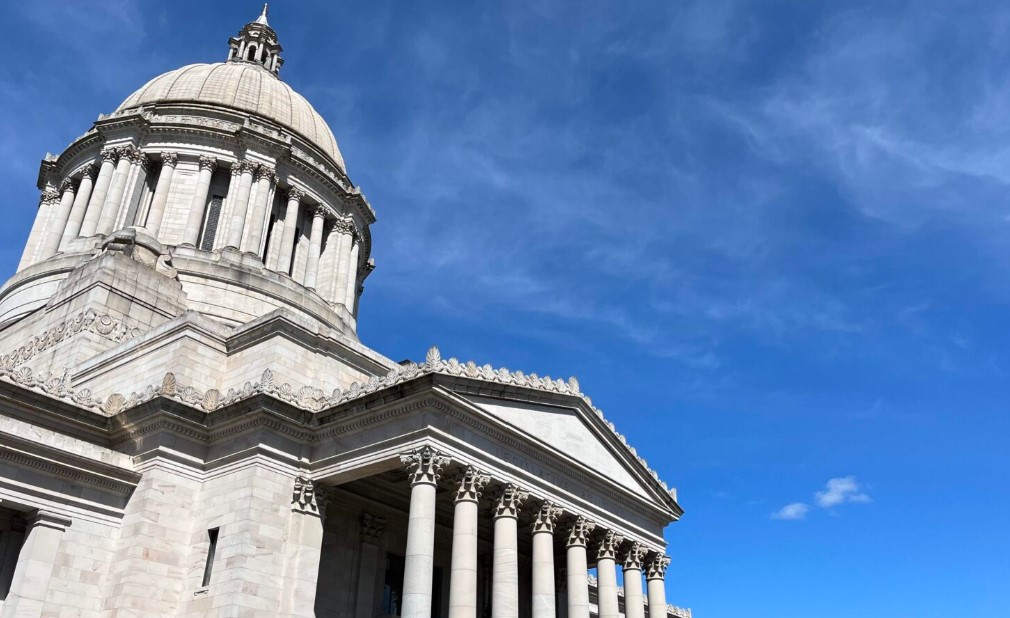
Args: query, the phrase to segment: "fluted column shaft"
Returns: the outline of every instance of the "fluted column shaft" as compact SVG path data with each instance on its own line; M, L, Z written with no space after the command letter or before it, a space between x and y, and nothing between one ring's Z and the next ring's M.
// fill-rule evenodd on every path
M249 208L249 200L253 179L253 174L257 165L249 161L240 161L232 168L233 180L237 173L238 182L234 194L229 191L229 207L231 214L231 218L225 246L238 249L241 245L247 215Z
M101 216L98 223L97 233L104 235L110 234L113 230L120 208L131 166L135 164L139 165L139 158L134 152L140 152L131 148L123 149L116 165L115 172L103 205Z
M88 203L90 199L94 185L94 165L89 165L83 170L81 180L75 196L71 212L60 243L60 250L65 249L68 243L77 238L80 234Z
M75 188L68 178L61 186L61 197L49 222L39 256L41 260L45 259L57 253L62 238L65 232L75 198Z
M357 290L357 272L360 243L356 237L352 241L346 273L347 277L344 304L348 311L353 313Z
M107 149L101 153L102 157L102 163L90 198L82 224L80 232L80 237L91 237L97 232L99 222L101 218L106 197L115 172L117 160L121 157L118 149Z
M498 494L495 509L493 545L492 584L492 618L518 618L519 613L518 536L517 517L523 503L529 494L509 483Z
M354 227L352 221L346 218L338 218L334 224L337 235L337 245L336 270L334 280L334 286L331 296L333 302L345 303L351 248L354 241Z
M623 561L623 576L625 595L625 618L645 618L643 591L642 586L642 562L645 552L638 542L633 542L626 554ZM665 618L665 609L663 614Z
M52 210L56 208L60 200L60 194L54 190L46 190L41 194L39 207L21 258L18 268L20 270L37 262L41 251L41 245L44 239L46 227L51 218Z
M619 546L623 542L623 538L608 530L599 543L597 557L598 595L599 618L619 618L619 606L616 565L616 554Z
M165 152L161 154L162 165L145 225L149 232L156 237L159 234L178 157L176 153Z
M576 520L569 532L566 554L567 570L567 590L568 618L590 618L590 609L588 582L587 551L586 544L589 536L595 527L594 523L580 516Z
M308 257L303 284L309 288L315 289L317 285L322 242L323 230L325 219L325 212L321 205L314 209L311 230Z
M449 611L448 618L476 618L477 606L477 570L478 548L478 502L483 488L490 478L469 466L458 479L454 516L449 598Z
M248 222L249 232L242 250L258 254L260 253L264 230L266 222L268 201L275 174L273 170L261 165L256 172L256 194L251 209Z
M277 264L278 272L290 273L295 241L297 222L300 212L300 201L304 196L304 192L296 188L288 190L288 200L285 213L284 224Z
M667 614L667 604L665 590L665 574L670 562L670 558L662 555L657 555L649 562L646 574L649 612L649 618L655 618L658 616L665 618Z
M199 171L196 188L183 236L183 244L197 245L203 225L203 221L208 201L210 187L216 165L216 159L209 156L199 156Z
M443 467L449 463L449 459L433 449L426 446L400 457L411 476L411 488L404 570L403 595L400 618L432 618L432 594L436 496L436 484Z
M532 532L532 618L556 618L555 566L554 561L554 533L557 519L562 511L548 500L542 504L539 512L534 520Z

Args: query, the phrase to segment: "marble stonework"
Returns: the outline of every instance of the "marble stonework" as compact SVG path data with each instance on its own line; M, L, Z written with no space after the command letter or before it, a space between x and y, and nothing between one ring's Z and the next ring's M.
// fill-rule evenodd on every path
M676 495L586 396L576 378L560 379L444 357L436 347L415 362L396 363L362 343L357 336L358 303L370 272L372 207L349 178L336 139L314 108L280 78L283 49L264 12L229 40L226 62L190 65L151 79L57 156L47 155L40 166L38 211L17 271L0 289L0 617L257 616L510 618L690 616L690 611L667 605L665 528L683 514Z

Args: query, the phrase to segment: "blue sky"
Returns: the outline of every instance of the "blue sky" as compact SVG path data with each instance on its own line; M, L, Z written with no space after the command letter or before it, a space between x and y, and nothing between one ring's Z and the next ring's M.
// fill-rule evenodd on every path
M680 1L484 3L274 2L269 16L286 50L282 75L331 122L354 182L362 187L379 215L373 233L376 263L361 306L361 339L391 357L420 359L432 343L448 355L556 376L576 375L587 392L679 493L687 515L670 529L669 598L704 617L1004 617L1010 604L1010 471L1008 402L1010 259L1010 7L998 2L767 2ZM259 12L256 2L4 2L8 52L1 66L0 182L7 188L0 261L4 273L14 271L38 198L35 182L40 157L62 149L150 77L187 63L223 60L227 39Z

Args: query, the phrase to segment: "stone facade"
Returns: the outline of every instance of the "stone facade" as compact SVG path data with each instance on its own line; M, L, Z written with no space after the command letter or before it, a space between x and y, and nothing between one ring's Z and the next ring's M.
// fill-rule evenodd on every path
M188 66L153 79L59 154L41 162L38 212L17 271L0 290L0 618L206 616L542 618L691 616L689 611L666 605L664 528L683 514L675 495L582 391L579 383L443 357L436 347L416 362L398 364L365 346L356 335L357 304L369 272L372 207L349 179L333 134L307 102L279 79L282 49L264 13L230 40L226 63Z

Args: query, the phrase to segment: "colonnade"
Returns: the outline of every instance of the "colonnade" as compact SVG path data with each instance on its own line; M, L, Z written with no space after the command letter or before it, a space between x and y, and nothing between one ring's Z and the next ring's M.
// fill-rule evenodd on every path
M539 500L532 524L532 618L556 618L554 540L556 531L565 534L567 585L567 617L572 618L590 618L588 573L589 551L594 550L599 574L599 618L619 618L619 606L616 567L619 560L623 570L626 618L645 618L645 599L642 588L643 565L647 569L649 618L666 617L665 574L670 558L647 550L641 542L626 539L611 530L596 530L596 523L577 513L563 526L558 523L564 510L549 499ZM444 468L450 464L450 459L431 447L426 446L399 456L411 476L411 487L401 613L402 618L429 618L432 614L432 586L434 563L436 488ZM472 618L477 615L477 589L478 507L483 491L491 481L490 476L468 465L450 479L456 489L453 524L448 618ZM519 618L519 594L518 518L530 494L513 483L505 483L491 495L494 518L491 609L493 618Z
M350 218L333 216L322 205L310 203L304 191L297 187L287 188L280 241L274 255L267 257L263 248L269 231L267 224L277 183L276 171L269 166L245 159L231 165L231 179L227 195L227 220L219 221L216 245L261 255L268 267L283 273L294 274L293 263L299 240L296 236L303 209L311 209L307 248L300 283L315 290L329 302L340 303L353 310L358 285L357 266L359 256L360 236ZM134 222L122 221L124 196L132 177L143 183L149 162L148 156L134 145L104 148L98 164L90 164L81 169L79 183L67 178L54 190L43 191L37 217L20 268L47 258L63 250L76 238L111 234L119 224L130 225ZM180 244L198 245L202 233L214 174L219 162L213 156L199 156L195 188L186 217ZM178 159L176 152L161 152L161 170L147 211L145 227L157 238L161 234Z

